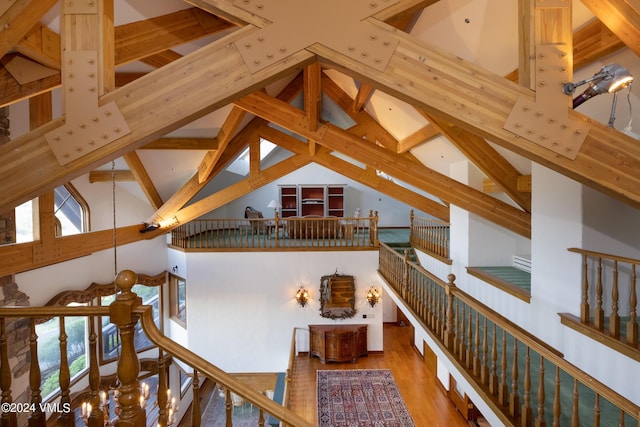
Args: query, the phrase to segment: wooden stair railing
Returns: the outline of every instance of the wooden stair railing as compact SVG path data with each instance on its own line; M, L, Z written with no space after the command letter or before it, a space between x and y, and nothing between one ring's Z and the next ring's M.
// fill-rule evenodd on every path
M149 339L159 348L188 365L201 374L228 390L233 392L260 409L278 419L283 423L293 426L311 427L313 424L279 404L274 402L258 391L246 385L203 358L163 335L154 323L152 307L132 304L122 310L133 318L139 316L143 329ZM130 289L135 279L124 278L120 279L116 278L116 284L125 294L125 289ZM126 271L118 275L126 275L135 276L134 272ZM135 352L128 357L132 360L135 356ZM121 360L124 356L124 348Z
M28 338L30 355L29 372L30 402L20 402L22 407L36 408L27 421L26 410L22 417L15 411L0 410L0 426L16 427L27 424L31 427L47 427L46 414L41 409L42 398L40 389L41 373L38 361L35 324L42 319L56 317L60 319L59 349L61 354L59 403L47 403L47 410L56 407L59 411L55 425L74 426L76 419L75 410L81 401L91 402L92 409L86 421L89 427L100 427L104 425L105 416L99 405L100 393L106 386L102 383L98 363L95 327L90 327L88 355L89 391L73 396L71 392L69 366L66 360L67 339L65 329L65 319L71 317L95 318L108 316L118 329L122 344L117 365L117 376L119 383L119 405L120 411L116 425L120 427L147 427L147 412L140 406L140 365L134 344L135 326L139 320L146 335L159 348L157 408L149 421L158 421L158 425L165 426L169 415L165 409L167 405L166 363L171 357L178 358L194 369L193 388L194 402L198 402L199 375L203 375L259 408L263 415L259 418L264 425L264 414L270 414L287 425L310 427L312 424L221 370L214 365L164 336L156 326L153 317L153 307L141 304L142 300L131 289L137 282L137 275L130 271L122 271L116 278L116 284L120 292L111 306L56 306L34 307L0 307L0 385L3 408L18 407L12 396L12 368L9 361L7 319L17 322L29 321L30 331ZM192 426L200 426L201 414L199 405L193 404L192 409ZM231 425L231 413L227 412L227 425Z
M383 243L380 246L379 272L396 294L413 314L441 349L505 425L534 426L559 425L577 427L581 425L581 418L597 421L593 426L626 425L638 422L640 407L593 378L564 359L561 353L457 288L454 283L455 275L449 275L448 282L444 282ZM548 390L552 390L552 396L547 398ZM569 403L563 396L571 396Z

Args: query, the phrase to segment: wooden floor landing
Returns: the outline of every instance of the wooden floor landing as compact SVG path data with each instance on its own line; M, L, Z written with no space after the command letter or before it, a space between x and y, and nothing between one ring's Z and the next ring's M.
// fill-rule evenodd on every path
M393 324L385 324L383 342L384 350L383 354L372 354L361 358L355 363L334 363L322 364L317 357L310 358L305 354L296 358L294 364L294 375L292 380L290 400L293 411L317 425L316 390L316 371L326 369L390 369L400 389L401 393L417 427L469 427L468 423L456 409L437 382L435 375L428 370L420 354L412 344L411 328L398 326Z

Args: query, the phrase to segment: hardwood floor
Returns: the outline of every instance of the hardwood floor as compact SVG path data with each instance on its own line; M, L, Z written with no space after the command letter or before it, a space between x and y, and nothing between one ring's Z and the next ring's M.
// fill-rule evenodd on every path
M316 400L316 371L326 369L390 369L400 389L401 393L417 427L469 427L468 423L456 409L445 393L444 389L439 386L435 374L428 370L420 354L411 343L411 328L398 326L394 324L385 324L383 338L384 354L373 354L358 359L357 363L332 363L322 364L317 357L310 358L305 354L295 358L290 400L290 406L293 411L317 425Z

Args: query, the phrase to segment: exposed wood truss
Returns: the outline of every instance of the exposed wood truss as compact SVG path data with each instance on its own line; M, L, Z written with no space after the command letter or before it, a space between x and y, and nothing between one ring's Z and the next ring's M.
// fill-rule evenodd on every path
M527 237L530 233L530 194L518 185L524 178L492 149L487 140L632 205L640 208L640 148L636 141L570 110L569 117L588 126L588 135L575 159L564 158L504 129L505 123L518 98L535 99L534 91L515 84L519 71L502 78L396 30L408 26L413 14L436 1L402 0L362 21L396 45L384 70L369 66L327 44L314 43L267 68L252 71L234 44L244 37L253 37L270 24L268 19L227 0L189 0L196 8L116 28L108 26L109 11L104 11L99 31L89 25L73 29L64 41L37 21L57 2L52 0L17 0L0 18L0 55L12 50L50 67L68 69L60 60L58 45L73 50L85 42L97 49L104 49L100 66L101 79L99 105L114 102L133 132L61 167L43 135L62 127L69 116L38 124L44 125L0 148L0 211L6 210L123 155L157 211L152 219L168 227L193 219L313 161L446 220L450 202ZM574 66L579 67L627 44L637 55L640 51L639 12L623 0L606 1L582 0L602 20L592 22L574 34ZM442 132L522 208L515 208L481 192L469 188L420 164L407 151ZM134 150L139 149L190 149L207 151L196 173L178 192L163 202ZM113 243L107 232L53 240L1 250L2 259L24 259L23 270L107 248ZM433 123L399 142L364 110L373 90L380 90L405 101L429 115ZM244 149L250 146L251 173L246 179L185 208L186 203ZM216 138L187 139L165 138L167 133L232 102L236 102ZM20 86L2 67L0 106L52 90L62 83L58 75ZM263 171L258 160L257 137L268 136L294 156ZM324 92L357 123L349 130L321 122L321 100ZM360 88L354 98L345 95L320 69L331 66L358 80ZM243 27L184 57L173 49L180 44L232 28L232 24ZM115 76L115 66L139 59L159 69L151 73ZM261 92L270 82L295 75L301 76L287 90L287 95L273 98ZM442 204L408 191L374 174L379 169L441 199ZM143 237L131 227L121 230L122 242L134 241ZM307 144L265 125L268 121L307 139ZM288 104L301 89L305 91L303 111ZM332 152L340 152L368 166L363 169L336 157ZM545 39L545 32L534 24L528 39L538 41ZM247 111L260 117L244 120ZM73 28L69 21L61 24Z

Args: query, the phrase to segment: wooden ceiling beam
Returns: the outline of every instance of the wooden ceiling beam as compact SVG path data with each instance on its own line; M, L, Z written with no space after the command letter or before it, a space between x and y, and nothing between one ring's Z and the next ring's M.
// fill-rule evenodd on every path
M115 30L115 36L116 62L121 65L156 54L160 54L167 49L223 31L227 30L233 27L230 23L210 14L204 12L197 8L189 8L157 17L118 26Z
M532 179L531 175L521 175L517 177L516 187L519 192L531 193L532 184ZM485 178L483 181L483 191L487 193L497 193L504 192L504 189L497 183L489 178Z
M327 123L313 133L300 119L302 113L296 108L275 99L262 92L255 92L236 101L236 105L254 114L308 139L312 139L328 148L342 153L356 160L369 165L439 198L447 201L526 237L530 237L530 218L529 214L437 172L404 155L398 155L382 147L372 144L333 125Z
M140 158L135 151L131 151L123 156L128 166L144 193L151 206L155 209L159 209L162 206L163 202L161 197L142 162Z
M425 44L417 43L408 35L393 31L384 24L369 18L369 22L389 31L388 35L399 43L384 72L365 67L327 47L317 44L308 48L322 61L360 80L371 82L375 86L404 101L408 102L480 136L595 189L636 207L640 207L640 147L634 139L594 121L573 110L568 111L568 117L591 128L575 159L566 158L540 145L522 138L504 129L505 122L519 97L534 102L533 92L441 50Z
M430 199L380 176L375 173L375 168L371 167L362 168L358 166L332 155L330 149L320 146L313 157L313 162L393 198L418 209L444 221L449 221L449 207ZM271 127L263 127L260 131L261 135L275 144L292 152L302 154L307 152L306 144L292 136Z
M407 152L416 147L440 135L440 131L437 127L430 123L428 124L412 134L398 142L398 146L397 153L403 153Z
M60 39L59 35L51 30L39 22L15 45L15 50L20 53L39 63L51 68L59 70L61 67L60 63L61 59L61 52Z
M61 78L60 74L48 77L21 85L8 71L5 67L0 67L0 86L3 90L0 93L0 107L4 107L12 104L38 95L53 90L61 85Z
M201 161L197 169L199 183L207 182L210 175L233 136L237 131L239 127L246 115L245 111L236 107L233 107L220 129L216 138L218 146L217 150L211 150L207 152Z
M145 222L149 223L161 223L166 224L175 222L171 218L195 196L215 176L244 150L249 145L249 138L256 129L263 124L263 120L262 119L250 123L237 135L232 140L225 150L222 152L222 156L216 164L207 181L199 182L198 173L196 173L178 190Z
M219 150L219 142L217 138L187 138L165 137L154 140L138 149L163 150Z
M224 150L218 149L222 156L216 161L212 170L209 174L207 180L200 182L198 173L195 174L173 195L147 221L149 223L167 222L167 218L170 218L189 201L212 179L230 163L248 146L250 138L257 133L260 128L267 125L267 122L261 118L255 117L237 134L232 139ZM299 94L302 89L302 73L300 73L278 94L277 98L289 103L292 100Z
M303 93L304 110L306 114L310 129L315 130L317 129L321 119L322 103L322 71L319 63L315 62L306 67L303 73L303 84L304 88Z
M623 41L628 48L632 50L635 54L640 56L640 9L627 0L611 0L607 1L591 0L582 0L582 3L615 34Z
M368 136L369 140L374 143L378 143L384 147L397 152L398 141L381 125L368 113L361 109L354 109L355 100L353 99L332 80L328 76L323 76L323 92L338 105L353 120L359 125L367 129L373 129L373 136Z
M54 5L58 3L58 0L15 0L13 4L0 16L0 28L3 28L0 32L0 58L7 53L26 35L38 24L41 17L47 13Z
M3 165L0 175L0 211L12 208L65 181L69 180L122 155L227 104L237 98L293 73L297 73L314 60L314 55L304 51L294 53L287 60L251 75L236 49L228 49L228 45L239 38L257 30L248 27L239 30L131 83L104 96L100 103L115 102L130 129L130 133L64 166L58 163L44 137L45 133L56 129L64 124L64 116L0 147L0 161ZM202 90L204 83L211 85L211 75L217 76L215 90ZM27 165L38 164L36 171ZM184 76L176 80L177 75ZM34 171L28 174L25 170Z
M54 238L51 250L52 256L40 256L43 250L40 242L32 242L13 245L0 246L0 275L14 274L86 256L96 252L109 249L114 247L114 229L78 234ZM120 246L142 240L153 236L140 233L140 224L116 228L116 244Z
M598 19L596 18L574 32L573 37L573 64L574 70L580 69L597 61L604 57L625 47L624 42L617 36Z
M484 139L474 134L452 125L447 122L435 117L431 117L430 121L438 127L443 135L477 167L488 177L497 183L512 200L526 212L531 212L531 194L518 191L517 186L517 180L521 175L519 171L514 167Z
M167 49L160 52L141 58L140 57L140 61L155 68L159 68L172 62L182 57L182 55L170 49Z

